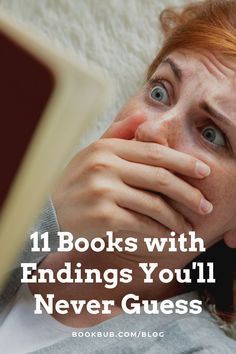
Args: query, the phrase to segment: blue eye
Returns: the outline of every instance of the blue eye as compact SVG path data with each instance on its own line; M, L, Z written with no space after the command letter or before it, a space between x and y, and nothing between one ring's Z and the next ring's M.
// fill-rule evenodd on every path
M165 87L161 84L160 84L157 86L153 87L152 91L151 89L151 95L152 99L153 99L164 104L169 105L170 103L170 101L168 93Z
M201 132L204 139L213 144L220 146L226 146L227 144L224 134L219 129L214 126L208 126L203 129L202 132Z

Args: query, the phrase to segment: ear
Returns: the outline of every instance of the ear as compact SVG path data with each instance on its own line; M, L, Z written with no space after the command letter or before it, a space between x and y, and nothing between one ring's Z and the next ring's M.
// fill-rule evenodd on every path
M230 248L236 248L236 230L229 230L231 231L227 231L224 235L224 241L226 245Z

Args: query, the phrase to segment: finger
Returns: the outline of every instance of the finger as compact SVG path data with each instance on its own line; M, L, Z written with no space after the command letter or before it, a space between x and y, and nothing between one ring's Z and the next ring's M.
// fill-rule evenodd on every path
M116 230L121 231L126 230L126 233L130 232L140 234L140 233L146 235L156 237L160 237L160 233L165 235L167 230L169 232L168 228L165 227L155 220L147 216L131 210L117 207L118 208L116 214L118 214L118 217L116 221L117 225L115 226Z
M199 190L180 178L176 176L166 169L150 166L146 166L141 164L126 162L122 161L119 166L119 175L123 181L125 183L133 187L151 191L161 193L176 201L181 203L195 212L202 215L209 214L212 210L212 204L204 198L203 194Z
M126 141L122 143L116 139L112 140L112 139L107 143L109 143L113 152L118 156L128 161L132 162L136 162L159 167L163 167L167 169L186 176L198 178L202 178L207 176L210 174L210 170L209 166L202 161L190 155L173 149L165 146L154 143L148 143L137 141Z
M136 115L120 121L118 121L112 124L110 128L103 134L102 138L109 138L128 139L133 139L135 135L135 133L139 125L143 123L146 119L146 118L140 115Z
M160 223L169 229L174 231L178 233L188 232L192 229L190 224L186 221L182 215L175 210L157 194L146 191L139 190L128 186L124 186L122 191L116 198L116 202L119 206L133 211L146 216Z

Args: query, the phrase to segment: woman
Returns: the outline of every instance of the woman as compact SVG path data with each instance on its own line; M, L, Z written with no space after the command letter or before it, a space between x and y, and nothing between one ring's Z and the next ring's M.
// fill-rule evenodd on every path
M112 140L101 140L90 146L75 157L57 190L53 193L53 199L61 229L88 236L98 234L110 229L115 231L119 229L136 232L140 230L147 235L163 234L164 230L154 220L178 232L188 230L187 219L199 235L204 235L207 248L215 244L223 238L227 246L234 248L236 244L235 227L232 223L235 213L236 199L232 187L236 179L233 141L234 124L234 120L225 119L223 112L227 113L228 117L233 117L235 106L233 93L235 69L234 57L236 53L236 20L233 15L236 8L235 1L206 1L204 5L202 3L189 6L179 15L173 11L166 10L161 14L162 26L167 38L162 49L149 68L145 88L128 102L116 118L116 122L102 138L120 138L148 142L148 144L136 144L132 141ZM233 315L234 311L233 281L234 271L232 263L235 253L225 249L221 242L222 251L227 253L226 262L231 266L221 274L222 282L228 272L232 279L225 278L229 294L222 296L231 299L230 304L215 294L219 302L219 311L227 309L227 316ZM197 159L183 155L175 151L187 153ZM200 172L195 171L195 163L200 165ZM169 170L182 175L178 179L175 174L170 174ZM164 198L149 192L165 194ZM201 136L202 141L198 141L197 133ZM214 247L216 255L218 247ZM200 161L207 165L199 164ZM213 204L208 204L209 199Z
M61 268L66 261L70 261L74 266L80 261L85 268L132 267L135 277L135 283L123 289L120 284L110 292L99 284L71 284L66 287L62 284L30 284L31 293L38 293L45 297L47 293L54 293L57 299L70 299L79 298L88 300L96 295L98 300L114 298L116 305L110 315L92 316L85 311L78 317L71 312L65 316L54 313L54 318L65 325L77 328L96 326L112 326L128 323L129 319L123 320L120 301L125 293L139 294L140 299L165 299L182 294L188 290L176 281L170 284L152 283L144 286L138 267L139 262L152 262L154 255L148 254L142 246L143 236L169 235L169 228L179 233L194 230L203 237L208 254L204 256L207 260L212 259L218 264L220 259L219 276L215 288L207 289L219 313L225 311L224 318L232 322L235 316L233 285L235 273L234 252L229 249L236 247L236 221L234 216L236 205L236 190L233 186L236 180L236 121L233 114L236 108L234 93L236 62L236 20L232 17L236 10L236 1L225 1L211 0L188 6L180 13L170 10L164 11L161 16L162 26L166 36L162 49L149 68L146 83L139 93L128 102L117 116L116 121L100 140L83 150L72 160L52 196L60 230L69 231L75 235L82 235L91 239L94 235L102 235L108 230L113 230L116 236L138 236L140 244L139 251L135 253L89 254L81 254L79 260L77 252L51 254L42 261L39 268L51 268L55 271ZM199 328L199 336L208 332L209 350L215 352L235 352L235 343L223 336L205 314L196 324L193 318L186 318L187 322L171 316L169 321L176 322L176 327L171 327L169 334L173 333L174 344L170 341L157 343L138 342L137 347L132 340L127 343L130 352L207 352L203 344L199 344L197 336L191 338L193 329ZM188 266L197 255L189 252L172 254L165 251L158 258L160 268L183 268ZM125 348L119 349L120 341L108 344L100 343L98 351L108 352L115 348L115 352L124 352ZM224 296L218 294L219 279L221 288L225 290ZM180 323L184 324L185 338L181 329ZM170 322L164 325L168 333ZM54 346L52 350L59 352L59 347ZM222 254L227 255L227 260L222 260ZM140 325L138 316L135 320ZM155 321L149 318L144 321ZM129 329L135 327L134 322Z

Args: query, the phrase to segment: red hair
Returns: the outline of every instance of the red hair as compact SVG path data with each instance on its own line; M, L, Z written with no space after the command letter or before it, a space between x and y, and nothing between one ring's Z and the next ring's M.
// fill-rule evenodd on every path
M165 38L161 49L149 67L147 73L147 79L149 80L159 65L167 55L176 50L182 48L195 50L204 49L219 53L236 58L236 0L205 0L190 4L180 9L176 8L168 8L163 11L160 16L161 27ZM235 250L230 249L221 241L200 256L199 260L206 262L210 260L215 263L216 285L207 285L199 291L207 301L211 301L215 306L218 314L227 321L232 322L235 320L235 291L236 258ZM195 283L195 288L199 289L199 285Z
M160 16L161 27L165 37L163 45L160 51L150 66L147 73L147 80L151 77L162 60L169 54L175 50L182 48L190 49L194 50L199 49L207 49L211 51L220 53L231 56L236 56L236 0L207 0L190 4L178 11L178 9L168 8L163 11Z

